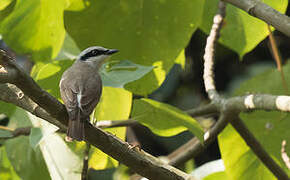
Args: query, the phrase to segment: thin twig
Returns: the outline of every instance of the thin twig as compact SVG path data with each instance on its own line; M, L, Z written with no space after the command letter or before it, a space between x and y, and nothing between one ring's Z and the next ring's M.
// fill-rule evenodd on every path
M107 120L97 121L96 123L96 127L104 129L106 128L110 128L123 127L133 126L139 123L137 122L139 121L137 121L133 119L129 119L127 120Z
M0 130L10 131L11 132L15 130L9 127L0 125Z
M272 173L280 180L289 180L288 176L285 172L271 157L265 150L259 142L249 130L242 121L239 117L238 117L231 121L232 126L235 128L235 129L240 135L251 149L256 155Z
M216 104L212 103L205 105L195 108L188 110L185 111L185 112L194 117L203 116L214 115L219 114L218 108L217 108Z
M282 83L286 94L288 94L288 90L287 81L286 83L285 77L282 66L282 60L278 49L277 44L271 30L270 25L267 25L269 33L270 44L271 46L273 56L275 60L277 66L277 70L280 72L281 76Z

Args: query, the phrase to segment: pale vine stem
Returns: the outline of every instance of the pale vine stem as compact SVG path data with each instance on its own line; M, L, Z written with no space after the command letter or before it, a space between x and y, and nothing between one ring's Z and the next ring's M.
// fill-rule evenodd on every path
M288 155L287 156L286 147L286 140L284 140L282 141L281 156L287 168L290 170L290 159Z

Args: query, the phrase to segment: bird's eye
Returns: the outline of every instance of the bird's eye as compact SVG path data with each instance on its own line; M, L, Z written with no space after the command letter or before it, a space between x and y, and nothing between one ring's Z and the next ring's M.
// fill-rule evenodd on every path
M93 50L92 53L94 56L97 55L98 55L98 50Z

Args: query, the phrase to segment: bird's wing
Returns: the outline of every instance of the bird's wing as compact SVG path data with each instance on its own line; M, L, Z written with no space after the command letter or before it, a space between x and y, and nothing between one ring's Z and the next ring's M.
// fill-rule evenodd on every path
M100 99L102 91L102 82L100 77L97 73L96 75L89 77L85 82L83 87L78 95L78 104L84 114L89 116L91 114L98 103Z
M60 90L61 96L61 97L68 111L71 111L76 109L77 107L77 94L79 93L78 90L75 85L69 83L66 79L62 79L60 83L60 87L61 91Z

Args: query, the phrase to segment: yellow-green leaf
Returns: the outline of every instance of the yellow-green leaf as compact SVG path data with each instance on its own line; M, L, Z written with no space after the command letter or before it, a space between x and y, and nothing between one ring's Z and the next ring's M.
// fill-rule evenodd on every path
M132 118L136 119L141 123L149 128L155 133L161 136L172 136L184 131L188 129L190 131L203 142L203 131L201 127L197 121L188 115L184 112L170 105L162 103L149 99L142 98L144 99L140 99L134 100L132 114Z

